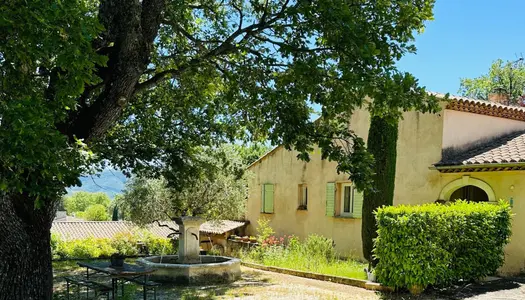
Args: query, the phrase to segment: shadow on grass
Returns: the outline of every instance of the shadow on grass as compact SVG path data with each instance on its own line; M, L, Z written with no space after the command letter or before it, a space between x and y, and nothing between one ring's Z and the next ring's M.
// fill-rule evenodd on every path
M429 288L422 294L418 296L414 296L407 292L385 293L379 293L380 299L391 300L432 299L457 299L457 300L470 298L489 293L506 291L505 296L493 295L499 299L509 298L512 299L521 299L523 296L523 291L519 290L525 283L525 277L515 277L513 278L503 278L491 281L459 284L444 288ZM514 295L512 290L516 290Z
M161 300L174 299L214 299L221 296L238 297L243 297L252 296L255 294L264 294L264 288L273 285L270 281L269 277L259 272L249 271L243 271L241 277L238 281L228 284L224 284L197 286L184 286L164 284L157 289L157 299ZM54 270L54 300L67 299L64 276L76 275L80 275L85 272L85 268L79 268L75 262L62 262L53 264ZM125 297L125 299L142 299L142 289L130 284L125 288L131 296ZM76 289L71 289L71 300L80 298L76 294ZM85 299L85 290L81 289L79 294L81 299Z
M269 278L258 272L253 272L247 271L242 273L241 279L235 282L228 284L224 284L204 286L188 286L184 287L180 286L174 286L164 285L159 291L160 299L184 299L188 300L195 299L214 299L221 296L242 297L252 296L255 294L260 294L264 293L264 288L272 285ZM260 293L257 288L261 288Z

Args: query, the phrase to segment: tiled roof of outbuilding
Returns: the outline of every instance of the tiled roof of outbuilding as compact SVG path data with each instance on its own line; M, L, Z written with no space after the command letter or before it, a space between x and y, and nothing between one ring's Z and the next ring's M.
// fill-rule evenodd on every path
M141 229L129 222L121 221L83 221L79 222L55 221L52 226L51 231L59 235L63 238L69 240L82 239L90 237L99 238L111 238L118 233L134 233ZM201 233L218 234L222 234L236 229L245 225L245 222L223 220L218 221L209 221L202 224L200 229ZM169 228L154 224L147 225L145 229L160 237L167 237L175 232ZM178 231L178 225L174 222L160 222Z

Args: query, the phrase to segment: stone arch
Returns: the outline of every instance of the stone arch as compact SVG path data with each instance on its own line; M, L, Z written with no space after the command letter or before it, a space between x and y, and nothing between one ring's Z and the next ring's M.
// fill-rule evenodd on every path
M439 200L449 201L452 194L458 189L462 187L470 185L475 186L483 190L487 194L489 203L496 201L495 193L494 192L490 185L483 181L466 175L461 178L454 180L443 187L439 196Z

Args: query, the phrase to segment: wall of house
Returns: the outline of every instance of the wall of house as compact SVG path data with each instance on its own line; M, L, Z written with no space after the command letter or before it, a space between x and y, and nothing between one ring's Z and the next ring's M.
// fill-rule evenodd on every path
M486 172L464 173L457 173L441 174L440 184L443 188L449 183L455 180L460 179L464 176L469 176L472 178L481 180L488 184L493 190L497 199L504 199L508 201L513 200L513 206L512 210L514 214L512 225L512 233L511 240L505 250L505 265L499 270L503 275L516 274L524 270L525 266L525 231L522 230L525 228L525 190L523 186L525 175L525 171L502 171L500 172Z
M256 235L257 220L261 217L268 218L277 235L286 235L293 234L303 238L310 234L319 234L334 239L336 250L345 255L362 257L361 238L361 219L337 217L329 217L325 215L326 187L327 182L347 182L348 175L336 173L336 162L322 161L318 150L314 151L308 164L296 159L296 151L287 151L283 148L279 148L252 166L249 170L255 174L250 181L246 216L250 223L247 229L250 235ZM400 123L399 130L395 196L394 203L421 203L435 201L439 194L439 173L428 168L440 160L443 124L442 114L425 114L414 112L407 112ZM350 121L350 128L366 141L370 120L368 111L356 111ZM265 183L274 183L274 214L261 214L261 185ZM308 210L297 210L299 201L298 185L306 182L308 189ZM336 197L336 207L340 206L340 197Z
M434 115L411 112L405 112L399 126L398 149L394 204L416 204L431 203L438 199L443 188L449 183L466 175L482 180L491 186L497 199L513 199L513 233L510 244L505 249L506 264L499 270L503 274L515 274L525 269L525 233L521 229L525 228L525 219L520 216L525 213L525 189L519 185L524 180L525 171L462 173L443 174L429 168L441 159L442 148L453 145L461 145L462 139L473 142L472 136L479 139L485 136L495 136L525 128L525 122L521 122L448 110L444 110L440 113ZM253 165L249 170L255 174L249 182L249 193L246 218L251 222L247 229L247 235L256 235L257 220L261 217L268 218L277 235L286 235L293 234L303 238L310 234L319 234L335 240L336 250L344 254L361 257L361 220L346 218L325 216L325 191L327 182L346 182L347 176L343 174L337 174L335 170L336 163L321 160L319 150L314 151L308 164L296 159L296 152L278 148L269 155ZM274 183L274 214L264 214L260 212L261 202L261 186L265 183ZM367 112L359 111L354 114L349 127L366 140L370 118ZM299 199L298 184L307 183L309 197L307 211L297 210ZM337 205L340 199L336 199Z
M515 120L457 111L451 110L444 110L444 117L443 140L443 148L460 148L469 146L489 139L498 137L502 135L511 133L516 131L525 130L525 122Z

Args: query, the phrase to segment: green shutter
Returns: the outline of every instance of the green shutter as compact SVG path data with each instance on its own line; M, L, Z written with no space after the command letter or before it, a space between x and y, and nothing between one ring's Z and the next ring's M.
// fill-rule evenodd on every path
M274 185L272 184L264 184L263 187L263 197L262 212L269 213L273 213L274 211Z
M333 183L327 183L326 188L326 216L330 216L333 217L335 213L335 183L331 182Z
M352 217L357 218L361 218L362 216L363 198L363 194L362 192L358 192L354 187L354 193L353 210Z
M264 204L265 200L264 202L265 196L265 184L262 184L261 187L261 199L260 212L263 213L264 213Z

